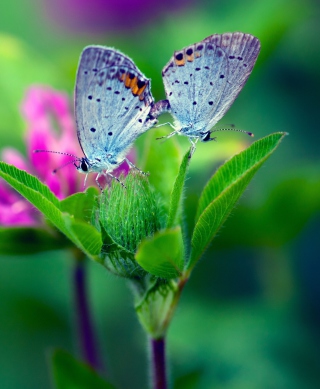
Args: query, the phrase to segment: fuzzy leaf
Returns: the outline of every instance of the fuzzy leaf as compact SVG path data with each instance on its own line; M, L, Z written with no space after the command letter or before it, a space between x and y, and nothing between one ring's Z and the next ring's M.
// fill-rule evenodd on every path
M190 271L202 255L223 223L226 219L256 172L275 150L286 134L284 133L274 133L253 143L249 148L235 156L228 161L221 167L217 171L207 184L200 198L196 220L197 220L192 237L192 246L190 259L186 268Z
M157 233L151 238L144 239L139 246L135 257L140 266L148 272L156 276L168 279L178 277L182 272L184 264L184 252L182 236L180 227L176 227L177 228L163 230Z
M184 157L180 166L179 172L176 178L173 188L170 200L169 211L167 223L167 228L170 228L181 221L181 200L188 166L190 158L189 159L190 151L189 149Z

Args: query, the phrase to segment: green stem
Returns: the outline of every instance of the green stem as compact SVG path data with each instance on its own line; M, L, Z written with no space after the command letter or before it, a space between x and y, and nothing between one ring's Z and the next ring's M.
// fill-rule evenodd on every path
M188 280L187 276L183 275L181 279L179 281L177 285L177 290L175 294L170 307L165 318L163 328L167 329L171 321L177 305L180 299L182 291L185 285Z

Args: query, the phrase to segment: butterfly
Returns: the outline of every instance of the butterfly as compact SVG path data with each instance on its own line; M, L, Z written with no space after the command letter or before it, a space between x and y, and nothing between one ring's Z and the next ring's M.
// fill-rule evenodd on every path
M254 66L260 50L260 41L252 35L239 32L234 33L214 34L197 43L176 51L162 71L162 76L167 100L159 100L151 109L151 116L157 117L164 112L170 112L174 118L174 126L169 123L175 131L162 138L170 138L176 134L188 136L191 146L190 158L195 150L197 141L207 142L217 139L210 137L211 133L223 130L233 130L247 133L253 137L252 133L240 130L228 129L212 130L213 126L221 119L230 107L244 86Z
M149 113L154 101L150 88L150 80L144 76L131 59L115 49L101 46L87 46L82 52L78 67L75 88L75 116L77 128L77 135L84 157L77 157L71 154L66 154L76 158L69 162L74 164L78 171L87 175L91 172L97 172L96 182L101 189L98 180L101 175L107 175L119 181L111 172L124 161L141 172L135 165L126 158L128 151L135 139L153 126L157 121L155 117L150 117ZM38 152L46 150L35 150Z

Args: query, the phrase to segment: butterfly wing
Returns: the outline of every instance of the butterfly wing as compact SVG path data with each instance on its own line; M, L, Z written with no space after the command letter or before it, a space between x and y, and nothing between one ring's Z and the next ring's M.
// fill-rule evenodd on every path
M228 110L243 87L253 68L260 49L259 40L251 35L238 32L236 33L216 34L209 37L200 42L176 52L164 69L162 74L167 98L170 104L171 112L183 128L191 124L201 132L212 127Z
M208 126L211 127L221 119L230 107L244 86L252 71L260 51L260 41L255 37L249 34L245 34L240 32L228 33L221 35L216 34L209 37L205 40L208 44L212 44L220 47L226 53L228 71L227 74L227 82L220 99L219 103L214 109L212 118Z
M116 50L99 46L89 46L82 52L78 69L75 93L75 109L78 139L84 153L90 162L101 161L105 160L107 155L112 157L114 161L121 162L128 148L137 137L146 131L155 123L151 120L147 120L149 112L154 101L150 89L150 80L146 78L129 58Z

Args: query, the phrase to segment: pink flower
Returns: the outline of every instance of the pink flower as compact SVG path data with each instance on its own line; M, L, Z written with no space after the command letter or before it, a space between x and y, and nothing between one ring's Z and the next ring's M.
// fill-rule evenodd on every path
M56 196L60 199L79 191L83 190L83 179L81 179L73 164L68 165L54 174L51 172L72 160L72 157L66 155L43 152L34 154L34 150L46 150L72 154L78 156L82 155L76 136L76 131L73 116L70 111L68 97L64 94L47 87L31 87L27 92L26 96L22 104L22 111L27 123L27 132L26 137L27 149L27 153L31 166L29 172L36 174L41 181L47 184Z

